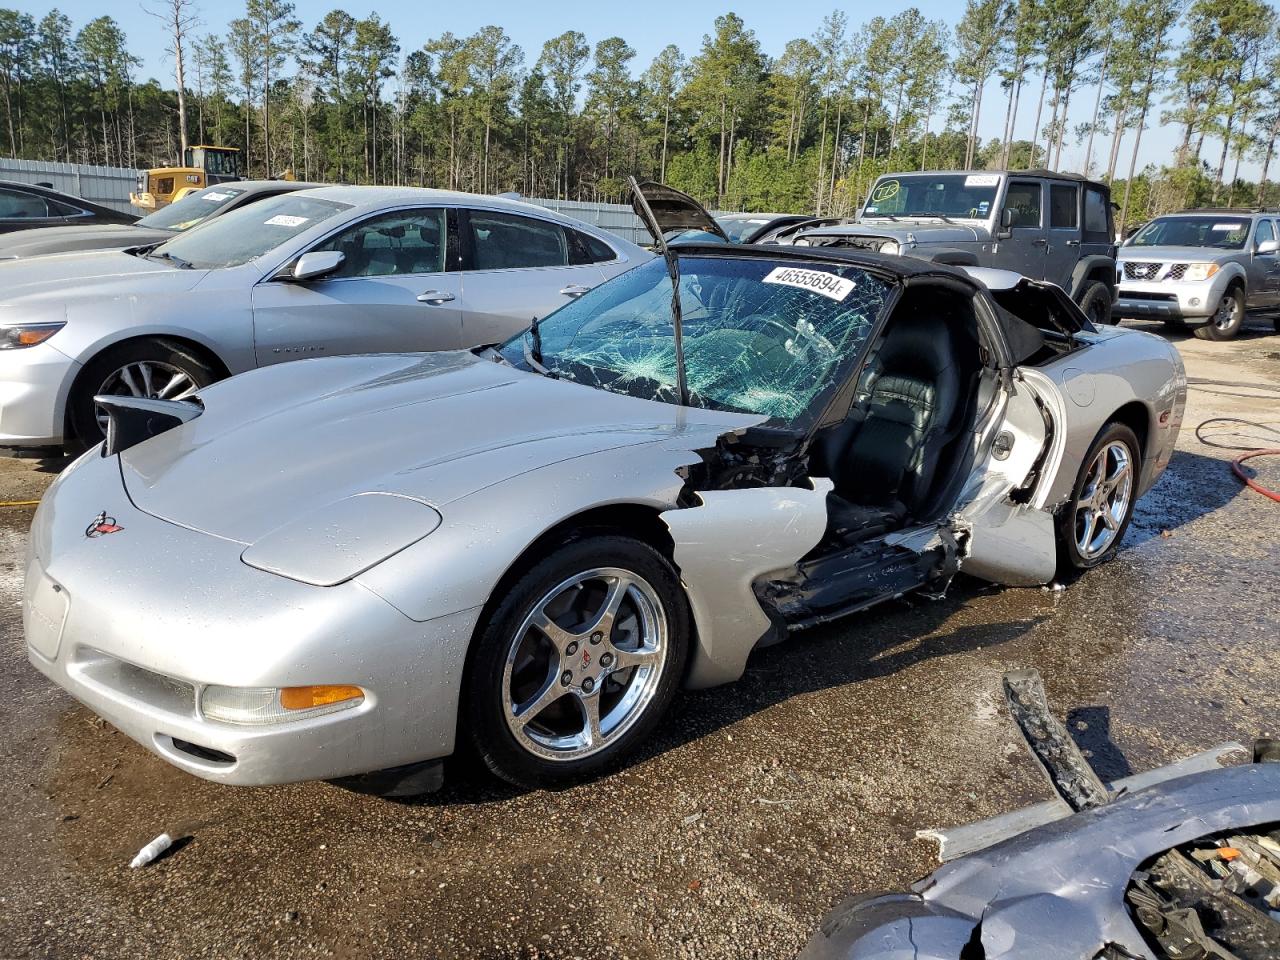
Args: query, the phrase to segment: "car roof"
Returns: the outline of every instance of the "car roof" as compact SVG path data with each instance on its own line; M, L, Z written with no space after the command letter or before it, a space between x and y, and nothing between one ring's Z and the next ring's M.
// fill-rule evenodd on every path
M903 279L919 276L941 276L960 281L970 287L975 286L975 280L965 270L951 265L934 263L916 258L882 254L841 247L812 247L808 246L707 243L695 241L673 241L669 248L682 254L727 256L787 260L804 260L836 263L855 266ZM996 273L1009 273L1009 271L992 271ZM1014 278L1021 279L1019 275L1013 274Z
M1172 217L1212 216L1220 215L1243 216L1260 216L1275 215L1278 211L1271 209L1241 208L1192 208L1158 215L1151 219L1158 219Z
M215 189L219 188L234 189L249 193L260 192L269 190L276 191L290 191L319 188L326 185L319 183L307 182L287 181L276 179L250 180L230 181L208 185L204 189Z
M91 211L109 214L120 214L121 212L108 207L102 204L82 198L66 192L29 182L0 179L0 186L33 194L67 203L74 206L80 206Z
M975 170L947 170L901 171L882 174L881 177L913 176L970 175L979 175L1021 177L1040 179L1052 179L1087 184L1110 192L1110 188L1104 183L1075 173L1042 169L1014 170Z

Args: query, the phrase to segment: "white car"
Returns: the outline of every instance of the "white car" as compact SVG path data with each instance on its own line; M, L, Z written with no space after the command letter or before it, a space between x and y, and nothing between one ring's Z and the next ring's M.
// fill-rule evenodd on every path
M651 257L643 248L595 228L532 205L494 197L422 189L347 186L305 190L257 202L159 244L0 263L0 446L21 447L99 441L107 419L93 399L103 394L177 400L232 374L300 357L454 349L501 342L602 282Z

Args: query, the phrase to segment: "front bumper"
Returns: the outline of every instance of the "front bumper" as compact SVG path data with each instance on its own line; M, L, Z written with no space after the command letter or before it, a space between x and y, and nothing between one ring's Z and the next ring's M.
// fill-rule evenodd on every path
M0 447L22 447L60 444L63 439L66 404L71 385L80 368L79 364L46 342L22 349L0 351Z
M1115 317L1169 320L1175 320L1192 325L1208 322L1217 308L1226 287L1226 277L1220 283L1216 277L1202 282L1168 281L1137 281L1124 279L1119 282L1116 300L1112 312Z
M139 511L129 503L120 480L117 460L92 451L59 480L37 511L30 540L23 612L29 659L34 666L85 705L155 754L194 775L228 784L257 785L342 777L444 757L453 751L462 663L479 611L473 608L421 623L410 620L371 591L353 582L331 587L312 587L248 567L238 559L245 545L182 528ZM245 726L212 720L201 714L200 697L204 686L279 687L327 683L356 683L367 693L357 706L326 715L278 723ZM85 537L85 527L104 509L121 529L109 536Z

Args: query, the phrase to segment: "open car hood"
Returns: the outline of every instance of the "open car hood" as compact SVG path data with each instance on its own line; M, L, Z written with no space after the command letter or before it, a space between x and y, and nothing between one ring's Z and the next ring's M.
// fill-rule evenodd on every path
M651 181L638 183L638 189L647 203L660 230L660 235L652 237L655 243L660 244L662 236L692 230L702 231L716 236L727 242L732 242L721 227L699 202L688 195L669 186ZM631 207L653 234L638 198L633 194L631 198Z

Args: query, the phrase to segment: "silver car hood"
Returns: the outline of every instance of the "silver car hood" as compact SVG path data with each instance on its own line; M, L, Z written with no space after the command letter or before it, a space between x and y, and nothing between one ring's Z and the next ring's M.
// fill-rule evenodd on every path
M142 511L185 527L250 545L290 520L357 494L384 491L422 499L448 517L448 503L515 476L558 462L610 450L674 439L693 448L711 445L721 433L762 422L764 417L681 408L542 377L463 352L416 355L379 355L296 361L244 374L200 392L206 411L199 417L121 453L122 476L131 501Z
M201 269L181 269L166 262L135 257L115 249L44 256L28 260L0 261L0 305L13 305L28 302L46 302L52 299L61 301L81 294L102 302L120 296L131 297L139 293L176 292L189 290L209 272Z
M1124 246L1119 249L1117 259L1121 262L1129 261L1144 262L1209 262L1239 256L1245 253L1245 249L1230 249L1206 247L1171 246Z
M23 257L67 252L126 247L167 240L176 235L175 231L124 224L99 224L40 228L0 235L0 257Z

